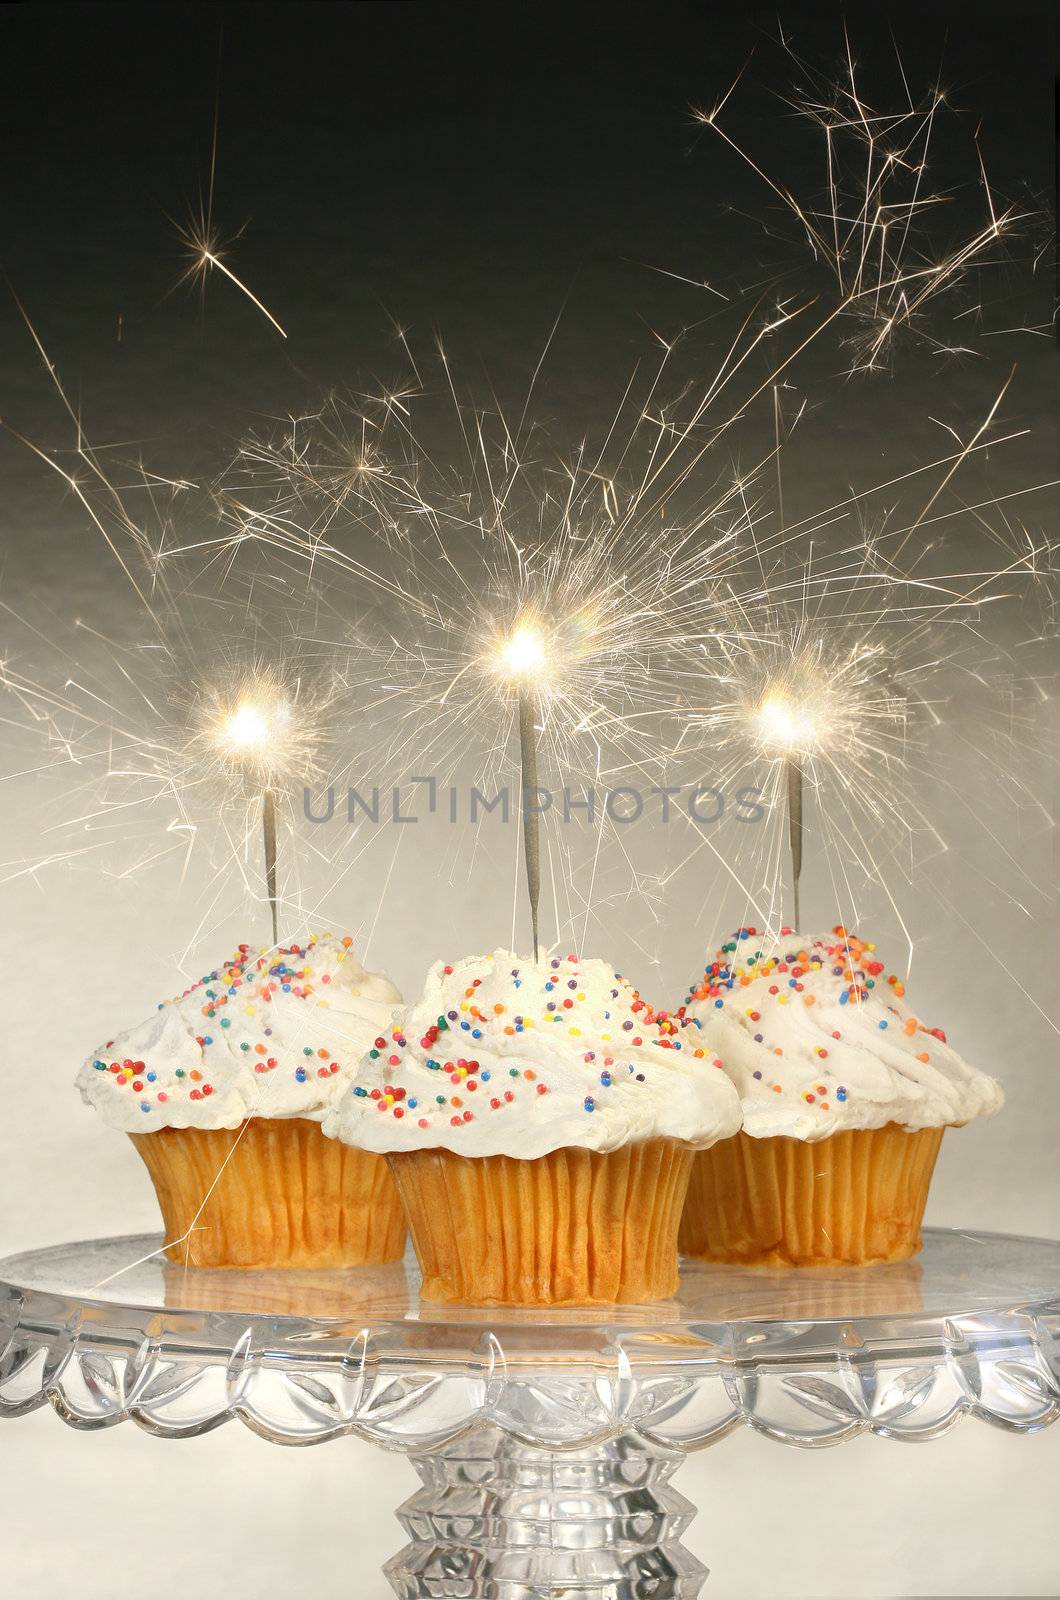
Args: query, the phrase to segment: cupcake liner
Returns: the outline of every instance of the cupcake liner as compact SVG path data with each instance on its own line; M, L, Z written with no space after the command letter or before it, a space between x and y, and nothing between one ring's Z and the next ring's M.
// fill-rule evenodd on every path
M324 1268L388 1262L402 1256L406 1230L397 1194L384 1159L325 1138L318 1123L304 1118L251 1118L239 1130L160 1129L149 1134L129 1135L148 1169L159 1199L167 1240L166 1257L196 1267L281 1268Z
M931 1177L944 1129L932 1128L910 1132L890 1124L878 1129L845 1130L813 1143L787 1137L754 1138L743 1132L697 1154L680 1231L681 1253L717 1261L762 1264L818 1265L903 1260L920 1250L920 1229Z
M677 1233L692 1165L691 1147L670 1139L652 1139L604 1153L566 1147L529 1161L502 1155L472 1158L438 1148L392 1154L388 1158L404 1205L423 1276L421 1297L434 1301L531 1306L636 1303L668 1298L678 1286Z

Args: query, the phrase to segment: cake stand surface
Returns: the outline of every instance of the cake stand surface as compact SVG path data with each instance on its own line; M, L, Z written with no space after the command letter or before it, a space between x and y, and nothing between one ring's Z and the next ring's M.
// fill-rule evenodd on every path
M698 1595L707 1571L679 1542L695 1509L669 1482L686 1453L716 1442L743 1424L780 1443L819 1448L866 1434L922 1442L942 1435L965 1413L1014 1432L1034 1432L1060 1417L1060 1242L927 1229L922 1254L910 1263L834 1270L746 1269L685 1262L679 1296L664 1304L534 1312L431 1306L418 1300L415 1262L335 1273L191 1271L163 1260L154 1236L97 1240L40 1250L0 1261L0 1416L19 1417L47 1401L70 1426L94 1430L129 1419L163 1438L196 1436L234 1417L276 1443L303 1445L353 1435L410 1455L422 1485L397 1513L411 1541L385 1568L398 1596L506 1600L661 1600Z

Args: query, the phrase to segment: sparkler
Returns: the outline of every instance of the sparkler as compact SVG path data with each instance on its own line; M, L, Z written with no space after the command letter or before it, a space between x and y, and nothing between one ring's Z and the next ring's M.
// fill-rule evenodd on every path
M360 685L371 676L371 651L347 648L344 665L337 651L309 650L271 625L267 649L253 647L257 618L243 605L234 642L226 647L211 628L188 630L188 617L149 633L146 639L123 647L79 623L65 651L63 635L54 627L48 643L57 681L35 680L9 660L0 661L0 688L46 748L46 762L64 777L62 812L46 831L71 835L71 848L44 857L56 863L90 855L101 869L123 879L170 861L185 883L193 858L211 869L202 889L207 914L216 908L234 877L255 893L246 860L263 850L265 887L275 940L282 901L288 901L297 858L283 859L281 833L294 795L319 778L328 749L357 731ZM230 613L215 602L204 618L215 624Z
M722 766L722 781L732 786L766 765L765 797L785 810L796 929L801 925L800 881L806 832L805 794L812 786L816 820L833 879L832 900L851 902L853 868L882 887L901 926L905 924L884 872L900 838L922 833L942 852L941 818L948 806L969 807L970 795L945 771L929 763L929 739L944 728L945 709L961 679L975 687L983 732L992 718L982 661L988 611L1024 600L1038 582L1039 551L1014 552L1007 571L913 578L890 570L870 541L866 550L851 552L849 573L833 568L821 586L810 567L790 572L776 588L794 591L786 605L764 595L750 611L743 611L744 629L723 642L727 667L708 680L690 723L705 735L705 747ZM981 787L1002 776L984 739L977 782ZM1020 805L1035 806L1033 793L1017 781L1013 792ZM780 880L772 857L766 865L767 884ZM1014 744L1007 762L1017 772Z
M523 439L500 416L456 414L473 456L470 474L454 483L432 467L411 431L408 393L352 408L332 400L319 418L299 418L279 441L252 441L222 488L222 504L233 531L225 551L237 561L251 539L322 574L337 605L345 581L354 597L370 585L387 596L393 644L387 677L391 729L384 760L392 772L433 771L440 781L474 761L476 786L499 785L516 730L523 789L534 790L540 768L592 785L621 770L650 775L663 757L649 736L654 723L671 711L679 693L682 654L713 617L710 598L744 515L737 486L723 488L702 514L679 524L654 516L638 520L638 485L610 477L587 447L551 466L543 437L531 428ZM543 831L535 805L524 805L524 859L539 942ZM613 824L599 813L589 820L599 840ZM576 875L565 869L552 877L569 893ZM498 693L512 720L498 728ZM362 558L366 531L375 541L370 561Z
M786 764L789 843L791 856L794 923L796 928L801 927L800 892L800 880L802 867L803 817L803 770L800 758L795 755L789 755Z
M902 665L895 666L892 647L858 621L792 621L790 628L759 639L734 659L729 677L730 698L700 714L701 723L710 728L712 748L721 753L744 750L753 760L764 759L784 800L793 898L793 927L801 928L800 882L803 864L805 779L808 771L816 789L830 784L854 810L887 809L906 767L913 704ZM919 637L919 650L906 645L905 675L911 677L914 659L924 671L926 638ZM865 842L865 825L853 830L855 839Z
M540 810L529 802L538 787L537 739L536 727L537 705L537 687L547 670L548 658L541 634L532 623L523 622L516 627L497 653L496 666L503 681L516 688L518 707L524 861L530 911L535 964L539 958L540 847Z
M278 945L277 840L277 799L275 786L284 772L299 764L311 735L305 726L299 727L297 711L282 688L265 677L249 682L234 708L226 708L201 736L213 744L226 768L260 789L266 891L271 912L273 944Z
M769 689L755 715L757 730L763 748L767 753L782 752L785 776L789 847L791 862L794 928L801 929L800 891L803 851L803 812L804 790L803 747L813 741L815 731L813 722L806 708L788 699L780 689Z

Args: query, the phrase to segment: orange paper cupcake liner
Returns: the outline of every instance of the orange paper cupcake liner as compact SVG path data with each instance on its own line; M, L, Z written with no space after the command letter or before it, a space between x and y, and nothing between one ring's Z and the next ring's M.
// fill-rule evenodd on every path
M530 1161L504 1156L470 1158L440 1148L394 1154L388 1158L406 1211L423 1278L421 1297L434 1301L527 1306L638 1303L668 1298L678 1286L677 1233L692 1165L692 1150L680 1142L657 1138L605 1153L567 1147Z
M697 1154L680 1231L681 1253L723 1262L806 1265L903 1260L919 1251L922 1222L932 1173L944 1130L936 1128L908 1132L893 1123L879 1129L842 1131L814 1143L787 1137L754 1138L743 1132Z
M162 1129L145 1135L129 1134L150 1173L160 1203L167 1240L166 1257L195 1267L280 1268L326 1268L388 1262L401 1257L407 1233L397 1193L384 1159L325 1138L318 1123L304 1118L276 1119L252 1118L238 1130Z

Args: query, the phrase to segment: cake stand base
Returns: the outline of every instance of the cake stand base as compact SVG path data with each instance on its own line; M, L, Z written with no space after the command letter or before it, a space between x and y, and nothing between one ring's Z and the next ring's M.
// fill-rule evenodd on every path
M385 1566L385 1574L400 1600L598 1600L691 1600L700 1593L708 1570L678 1542L696 1508L668 1483L684 1457L624 1434L596 1448L558 1453L531 1447L487 1425L436 1452L411 1456L423 1485L397 1512L411 1542Z

